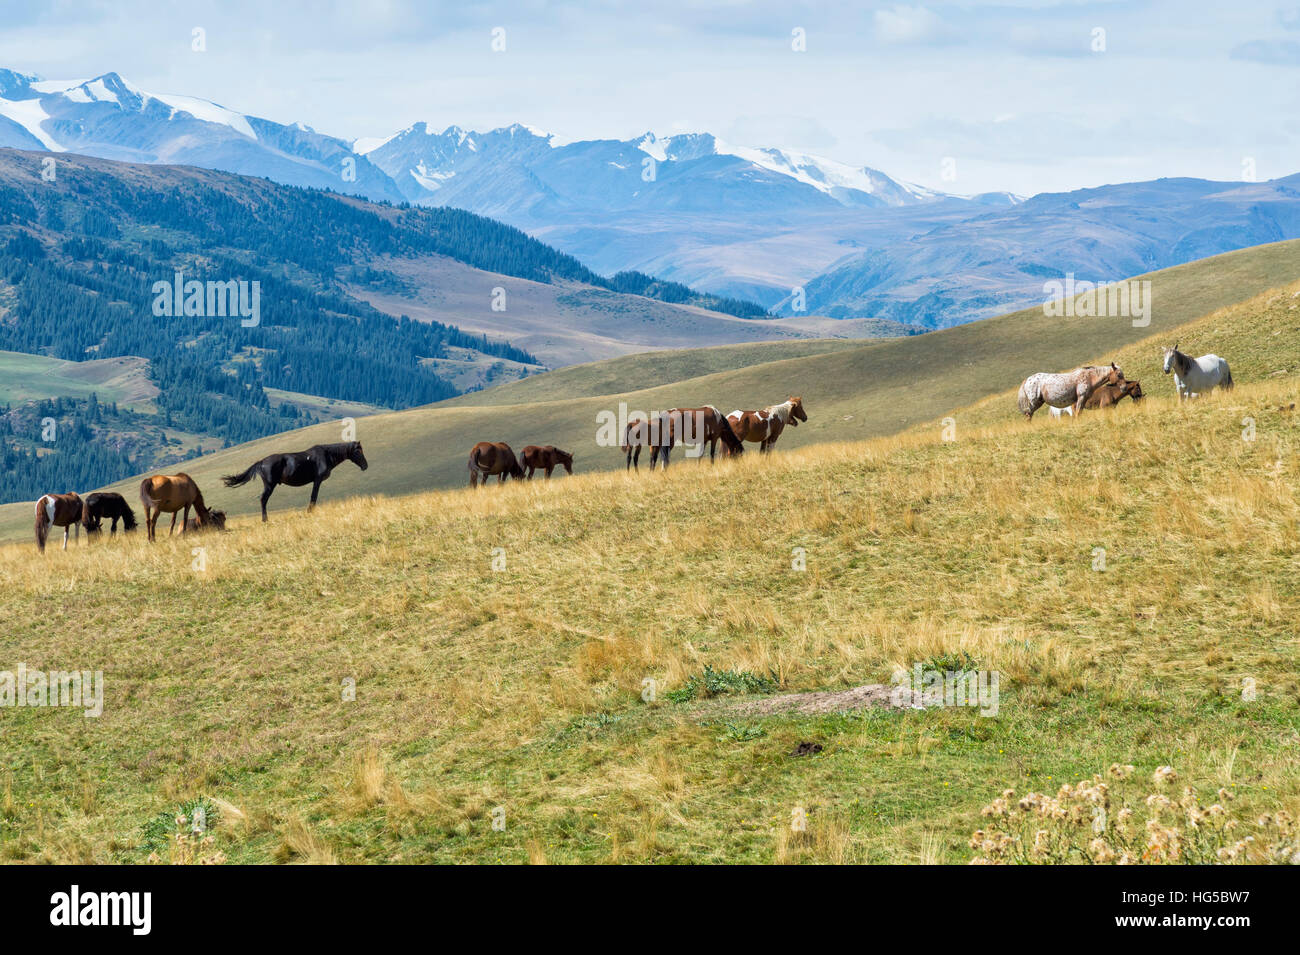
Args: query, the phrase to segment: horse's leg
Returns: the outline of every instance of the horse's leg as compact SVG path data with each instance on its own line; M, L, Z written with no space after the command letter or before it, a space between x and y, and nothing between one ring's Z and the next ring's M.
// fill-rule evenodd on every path
M548 465L545 470L545 479L549 479L551 478L554 465Z
M62 549L66 551L68 543L69 533L71 529L71 525L65 525L63 540Z
M321 485L323 479L319 479L314 482L308 509L309 513L316 506L319 492Z
M639 474L639 458L641 451L641 446L637 445L635 448L635 453L632 459L634 472L635 471Z
M264 490L261 496L261 508L262 522L267 522L267 503L274 490L274 484L264 480Z
M169 532L169 537L173 535L177 516L181 512L178 510L172 512L172 516L171 521ZM188 507L186 510L188 511Z

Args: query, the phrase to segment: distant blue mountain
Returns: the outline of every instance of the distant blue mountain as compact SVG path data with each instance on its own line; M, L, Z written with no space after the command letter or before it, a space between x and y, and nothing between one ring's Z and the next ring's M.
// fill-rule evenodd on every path
M1107 281L1258 243L1300 236L1300 183L1296 177L1257 184L1168 179L1020 198L1005 192L958 197L907 184L874 170L788 150L734 146L707 133L559 143L547 134L520 124L484 132L416 124L381 142L351 142L229 110L201 99L144 92L112 72L88 81L54 82L0 69L0 146L75 152L110 159L195 165L395 202L466 209L521 228L604 275L633 270L717 295L756 301L780 314L792 314L802 299L809 314L885 318L932 327L956 324L1043 299L1045 282L1072 272L1081 280Z

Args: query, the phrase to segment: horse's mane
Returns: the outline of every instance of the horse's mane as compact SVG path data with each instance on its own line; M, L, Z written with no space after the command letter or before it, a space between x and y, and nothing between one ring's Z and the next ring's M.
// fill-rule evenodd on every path
M785 402L767 407L765 410L768 414L773 415L779 418L783 425L788 424L790 414L793 407L793 402L787 399Z

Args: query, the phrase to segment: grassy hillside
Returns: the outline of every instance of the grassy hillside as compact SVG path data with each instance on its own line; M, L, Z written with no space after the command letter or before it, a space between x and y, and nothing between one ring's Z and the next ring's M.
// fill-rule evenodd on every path
M1005 418L946 443L934 432L807 448L641 478L610 474L408 496L329 500L313 515L279 514L269 527L240 516L228 534L146 544L141 536L36 556L30 543L0 547L0 660L8 667L104 670L104 715L86 720L78 710L3 709L6 768L0 782L0 859L20 861L142 861L165 848L174 815L194 798L208 799L214 852L238 862L968 861L970 832L991 826L979 811L1004 789L1046 792L1128 763L1143 784L1167 764L1208 803L1222 787L1244 837L1262 812L1300 811L1295 613L1300 598L1297 412L1275 410L1300 400L1300 338L1279 335L1274 360L1290 370L1178 409L1169 394L1055 428ZM740 707L780 692L828 691L889 682L893 671L926 661L999 671L998 716L959 707L767 715ZM685 699L707 666L712 687L757 692ZM1271 336L1272 310L1246 309L1258 337ZM1257 420L1255 441L1243 441L1241 419ZM1232 839L1203 827L1209 850ZM792 813L807 812L807 831L791 832ZM792 756L802 742L823 747L812 755Z
M357 420L357 432L372 466L364 475L349 464L340 468L324 487L323 499L363 493L400 494L467 483L467 451L478 440L505 440L517 448L529 443L554 444L574 451L579 471L622 468L624 459L617 448L596 446L597 416L626 402L630 411L713 404L727 411L737 407L764 407L794 392L803 396L811 421L782 435L779 451L819 442L857 440L899 432L938 419L987 396L1013 389L1031 371L1072 367L1084 361L1128 354L1124 348L1300 276L1300 240L1239 251L1151 275L1155 310L1148 328L1134 328L1128 319L1050 319L1038 308L920 336L879 341L853 348L836 341L824 352L750 364L753 356L776 357L782 346L752 346L693 354L628 356L612 369L599 362L502 386L496 400L491 391L445 403ZM239 515L257 510L257 488L227 490L218 486L219 475L241 470L263 454L340 440L340 425L325 423L209 455L183 466L205 490L209 503ZM0 540L29 536L29 503L0 506ZM307 491L280 489L270 501L274 509L305 507ZM1144 356L1124 364L1131 377L1150 376L1156 360ZM116 486L135 501L139 478ZM1252 380L1249 364L1236 374L1237 381ZM1219 350L1237 367L1232 347Z
M0 351L0 403L19 403L32 400L62 397L87 398L94 392L101 402L114 402L143 411L153 411L152 399L158 390L147 378L147 363L142 359L129 357L76 362L14 352Z

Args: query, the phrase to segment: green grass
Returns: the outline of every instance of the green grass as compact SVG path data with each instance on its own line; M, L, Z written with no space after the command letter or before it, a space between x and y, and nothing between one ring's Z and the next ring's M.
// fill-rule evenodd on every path
M86 399L94 392L103 403L115 402L144 411L152 411L152 402L145 396L157 393L148 384L142 359L115 359L87 362L73 362L37 355L0 351L0 403L15 404L27 401L63 397Z

